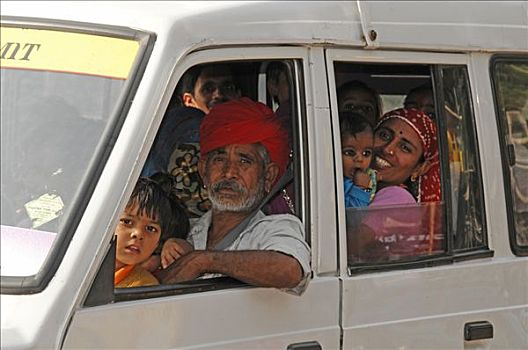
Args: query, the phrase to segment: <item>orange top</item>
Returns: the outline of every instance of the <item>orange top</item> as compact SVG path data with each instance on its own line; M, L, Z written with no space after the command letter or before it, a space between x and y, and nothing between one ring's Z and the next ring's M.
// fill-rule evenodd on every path
M131 273L135 266L136 265L126 265L124 266L116 271L115 270L114 280L114 284L116 285L120 283L123 280Z

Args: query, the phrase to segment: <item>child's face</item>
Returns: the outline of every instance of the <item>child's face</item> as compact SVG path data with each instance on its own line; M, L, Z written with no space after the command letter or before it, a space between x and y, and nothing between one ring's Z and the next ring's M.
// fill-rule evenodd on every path
M370 165L372 156L374 140L371 130L365 130L355 135L347 134L342 135L342 153L343 173L345 177L353 179L357 169L366 170Z
M116 260L116 267L141 263L149 258L157 247L161 234L161 228L159 222L144 214L139 216L138 208L138 204L135 203L124 210L121 216L117 227L115 233L117 237Z

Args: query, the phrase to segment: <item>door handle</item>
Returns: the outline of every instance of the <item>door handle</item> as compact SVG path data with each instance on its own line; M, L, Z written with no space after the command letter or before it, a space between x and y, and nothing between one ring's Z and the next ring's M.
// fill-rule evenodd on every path
M486 321L478 321L476 322L470 322L465 324L464 329L464 337L466 341L478 340L483 339L489 339L493 338L493 326L490 322Z
M322 350L322 348L320 344L316 341L310 341L308 342L296 343L290 344L288 345L287 350Z

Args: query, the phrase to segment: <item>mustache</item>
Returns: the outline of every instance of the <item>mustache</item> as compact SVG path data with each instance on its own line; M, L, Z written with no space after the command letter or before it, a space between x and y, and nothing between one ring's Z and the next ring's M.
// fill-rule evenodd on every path
M213 192L217 192L221 190L226 189L242 194L246 194L246 189L237 182L233 180L222 180L214 184L212 184L211 189Z

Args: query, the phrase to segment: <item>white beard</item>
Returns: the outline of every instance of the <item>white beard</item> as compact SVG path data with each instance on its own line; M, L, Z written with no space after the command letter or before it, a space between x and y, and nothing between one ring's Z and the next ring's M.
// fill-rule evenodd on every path
M216 211L225 212L249 212L257 206L264 197L264 190L265 180L263 178L258 181L256 195L249 195L247 190L234 181L226 180L220 182L216 184L207 186L209 197L212 204L212 208ZM230 188L238 192L241 195L237 201L225 200L216 194L219 185L227 182L230 184Z

